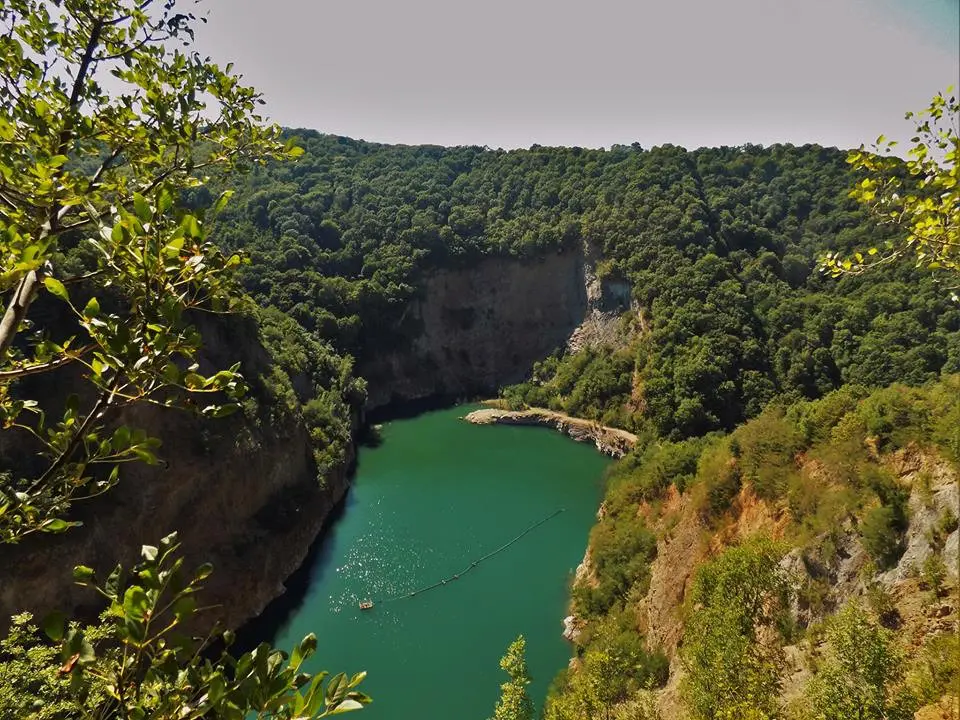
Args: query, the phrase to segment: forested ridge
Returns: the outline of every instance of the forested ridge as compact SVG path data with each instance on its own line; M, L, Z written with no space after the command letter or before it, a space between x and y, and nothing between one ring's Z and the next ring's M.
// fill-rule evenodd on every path
M587 244L600 255L599 275L631 282L635 304L649 321L649 333L637 333L627 349L600 349L538 366L533 383L507 391L513 401L544 405L632 429L678 438L731 427L760 411L772 398L815 398L850 381L878 387L897 381L917 384L960 369L960 310L929 276L904 265L885 267L867 277L828 278L815 270L817 258L828 249L847 250L891 238L894 231L879 225L848 195L855 178L841 151L812 145L687 150L669 145L646 150L634 145L602 150L536 147L508 152L475 147L388 146L297 130L297 141L306 151L299 161L254 169L219 220L215 235L224 248L247 250L253 259L243 281L260 304L278 307L340 351L362 359L403 343L418 330L406 310L431 269L468 266L483 255L498 254L530 259Z

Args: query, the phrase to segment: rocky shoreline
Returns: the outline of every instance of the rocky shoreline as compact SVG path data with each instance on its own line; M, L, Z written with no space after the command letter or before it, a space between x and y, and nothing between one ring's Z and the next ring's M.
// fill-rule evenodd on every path
M532 408L525 410L510 410L488 407L471 412L463 418L468 422L480 425L494 424L540 426L550 428L563 433L576 441L594 444L599 451L616 458L622 457L632 449L637 441L637 436L624 430L601 425L593 421L577 418L543 408Z

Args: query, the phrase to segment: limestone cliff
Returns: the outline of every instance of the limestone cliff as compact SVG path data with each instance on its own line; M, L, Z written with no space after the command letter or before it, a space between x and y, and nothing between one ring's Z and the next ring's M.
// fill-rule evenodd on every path
M499 386L521 380L532 364L563 345L588 312L583 251L576 249L525 261L507 257L485 257L474 268L436 271L426 280L421 298L412 304L409 311L419 323L420 330L405 347L361 364L357 372L369 382L368 408L375 409L397 402L440 396L456 398L497 390Z
M343 495L348 483L348 468L344 463L319 481L308 433L299 417L263 400L260 409L210 423L183 411L141 406L123 419L132 426L139 427L163 441L160 454L165 463L155 466L134 464L125 467L119 485L101 497L76 505L74 517L85 524L62 535L33 535L17 546L0 546L0 625L13 613L28 610L40 617L51 610L92 611L100 607L93 592L73 585L70 570L77 564L90 565L103 577L119 562L128 566L137 559L141 544L155 544L164 534L178 530L187 568L211 561L216 569L205 585L205 602L219 606L204 616L207 624L219 621L232 628L257 614L282 591L285 579L300 565L329 511ZM204 361L222 367L229 358L240 359L245 376L252 380L267 369L271 360L252 323L204 328Z

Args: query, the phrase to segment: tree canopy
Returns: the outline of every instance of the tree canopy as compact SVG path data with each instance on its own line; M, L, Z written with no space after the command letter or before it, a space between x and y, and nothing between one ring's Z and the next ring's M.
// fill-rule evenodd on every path
M960 368L960 311L928 273L902 264L885 264L868 276L846 274L835 280L817 271L818 259L830 250L845 254L897 238L897 228L881 224L848 192L858 177L841 151L817 146L728 147L687 151L679 147L547 148L507 151L475 147L389 146L293 130L305 152L298 162L257 167L242 181L229 180L237 195L216 221L215 235L225 249L249 251L253 263L243 270L243 285L262 304L276 307L362 364L387 350L402 347L420 331L409 305L423 296L426 275L439 268L463 267L489 254L531 260L546 253L594 251L599 277L629 283L634 311L643 313L645 324L636 343L545 360L526 384L507 392L508 399L532 405L546 405L637 431L646 427L675 439L734 427L774 399L816 398L848 382L880 387L898 380L919 384ZM208 196L203 188L190 196L197 202Z

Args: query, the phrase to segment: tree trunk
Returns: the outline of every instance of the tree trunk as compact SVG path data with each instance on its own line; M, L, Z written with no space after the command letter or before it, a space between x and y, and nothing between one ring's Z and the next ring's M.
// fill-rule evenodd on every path
M39 273L35 270L31 270L20 282L11 299L0 325L0 362L5 357L26 315L30 305L37 295L41 281Z

